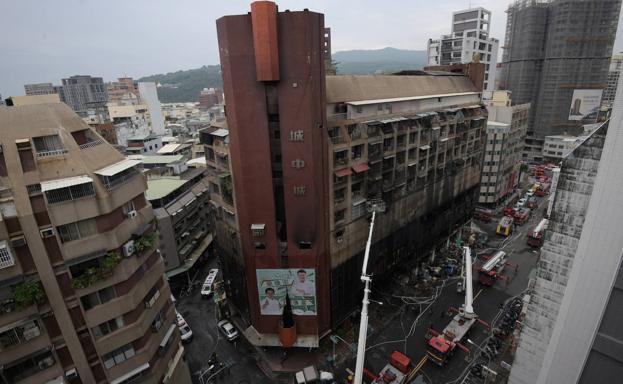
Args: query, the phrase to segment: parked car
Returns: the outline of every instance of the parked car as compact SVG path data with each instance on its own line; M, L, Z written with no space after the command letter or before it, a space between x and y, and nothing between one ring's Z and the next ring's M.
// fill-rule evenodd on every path
M238 338L239 334L238 332L232 324L227 320L222 320L217 323L220 332L230 341L236 340Z
M193 334L192 330L188 324L186 324L183 326L178 328L180 332L181 336L182 342L189 342L192 340Z
M202 286L201 293L202 298L206 298L210 297L213 293L214 283L219 271L218 269L211 269Z
M176 310L176 318L177 326L181 328L182 327L186 325L188 325L187 324L184 318Z

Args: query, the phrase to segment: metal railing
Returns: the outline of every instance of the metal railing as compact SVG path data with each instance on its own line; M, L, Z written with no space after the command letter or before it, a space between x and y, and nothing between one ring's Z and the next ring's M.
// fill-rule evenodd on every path
M80 149L86 149L94 147L104 143L104 140L100 139L98 139L93 141L92 141L79 145Z
M52 150L37 152L36 154L38 159L39 158L44 158L62 155L68 152L67 149L61 149Z

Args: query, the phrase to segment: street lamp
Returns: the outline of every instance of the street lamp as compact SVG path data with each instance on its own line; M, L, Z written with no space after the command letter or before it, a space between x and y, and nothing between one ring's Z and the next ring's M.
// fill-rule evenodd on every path
M361 281L364 282L364 294L362 302L362 306L360 322L356 364L354 384L361 384L363 377L363 369L365 356L368 320L368 306L370 302L369 296L370 290L371 276L367 274L367 268L376 214L378 212L385 212L385 204L381 199L368 202L367 210L372 213L368 238L364 254L364 259L362 267Z

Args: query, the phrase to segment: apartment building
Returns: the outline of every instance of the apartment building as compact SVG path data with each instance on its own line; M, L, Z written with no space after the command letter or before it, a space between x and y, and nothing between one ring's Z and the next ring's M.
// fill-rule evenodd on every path
M621 71L623 68L623 53L618 53L620 54L613 55L610 61L609 72L608 70L607 87L603 90L602 101L602 106L607 107L612 107L615 99L617 88Z
M435 238L469 217L477 196L485 135L486 110L480 103L482 83L475 85L469 77L458 74L410 76L325 76L324 69L324 15L306 10L278 12L273 2L254 2L250 14L221 17L217 25L227 111L227 129L214 127L200 134L206 146L206 163L223 181L211 187L234 205L223 204L216 218L231 222L229 237L234 245L221 251L228 298L250 325L244 332L255 345L317 347L319 338L350 315L360 302L359 277L369 218L367 206L382 201L388 209L379 217L370 263L378 282L391 275L392 266L422 253L435 242ZM296 326L285 330L280 324L280 312L267 310L259 304L270 287L282 303L288 291L292 300ZM292 291L294 277L306 280L304 294Z
M451 34L443 36L439 39L429 39L427 46L428 60L428 66L443 66L474 62L481 62L485 64L484 89L488 91L494 90L497 67L497 55L499 47L499 40L489 37L490 30L491 12L480 7L454 12L452 16Z
M64 103L0 107L1 152L0 157L1 212L0 237L0 344L0 382L10 384L61 383L157 383L168 382L191 383L175 323L175 314L168 285L163 276L164 266L156 250L155 222L152 208L145 198L146 180L136 168L138 162L126 159L94 132Z
M143 104L119 105L108 104L108 116L114 127L116 140L115 144L125 147L128 147L128 138L143 137L150 135L152 131L151 117L147 105Z
M522 322L509 380L513 384L534 383L547 384L617 382L623 373L623 339L620 325L622 302L622 278L620 222L622 213L620 201L621 191L620 184L612 181L621 179L621 128L623 120L623 99L617 97L612 119L601 124L562 160L558 181L552 188L555 192L549 223L533 282L526 314Z
M524 160L543 160L541 156L545 137L551 135L579 135L586 121L578 115L572 116L569 110L580 94L589 94L597 102L590 102L598 107L600 94L607 87L608 69L617 30L621 1L585 0L517 0L508 5L502 72L499 88L510 90L516 103L531 103L529 122ZM589 115L589 119L595 122L595 115Z
M107 98L106 87L101 77L93 77L89 75L77 75L62 80L64 102L68 104L76 113L83 114L89 106L97 106L106 104Z
M478 201L480 204L493 205L500 203L503 199L513 192L519 181L520 168L525 137L527 130L528 119L530 104L512 105L511 93L507 91L494 91L483 96L483 103L487 106L488 116L484 160L480 188L480 193Z
M32 84L24 84L25 94L28 96L40 95L51 94L58 94L61 102L65 102L63 87L61 86L54 85L51 83L34 83Z
M212 220L208 179L203 168L188 168L184 167L184 171L177 175L174 172L160 176L150 176L147 182L148 188L145 195L154 208L160 240L159 253L164 260L167 278L172 282L188 283L195 270L194 268L198 261L206 261L213 239Z
M151 133L146 135L131 137L127 137L127 142L126 153L136 155L148 155L153 154L163 147L162 140L160 136Z
M558 162L565 157L582 142L585 138L581 136L559 135L552 135L548 136L545 136L544 141L542 156L545 161L554 162Z

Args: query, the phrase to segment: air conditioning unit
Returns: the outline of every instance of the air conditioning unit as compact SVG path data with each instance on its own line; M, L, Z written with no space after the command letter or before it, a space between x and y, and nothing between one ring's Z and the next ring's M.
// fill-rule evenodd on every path
M137 218L137 212L136 210L132 210L132 211L127 212L126 216L131 219L135 218L136 216Z
M78 377L77 369L73 368L66 371L65 374L66 379L71 380L77 379Z
M133 255L135 251L134 241L132 240L130 240L123 245L123 253L125 257L129 257Z
M53 237L54 235L54 229L51 227L43 229L40 230L40 234L42 238L46 238Z
M21 236L22 237L18 237L11 239L11 244L13 248L16 248L21 247L26 245L26 241L25 237Z

